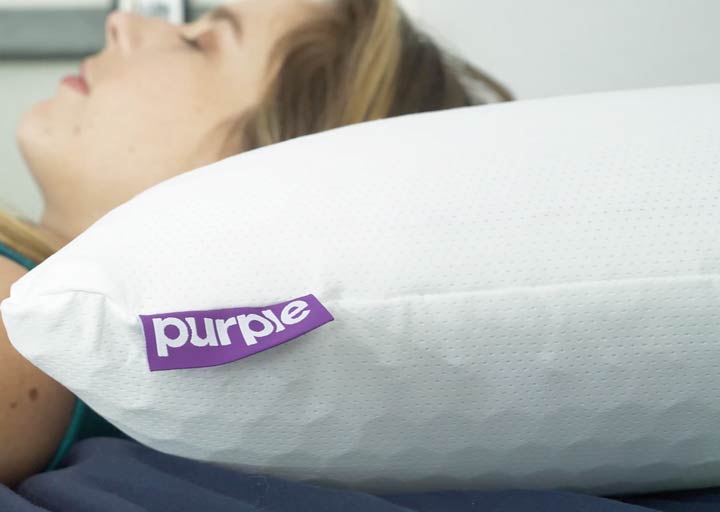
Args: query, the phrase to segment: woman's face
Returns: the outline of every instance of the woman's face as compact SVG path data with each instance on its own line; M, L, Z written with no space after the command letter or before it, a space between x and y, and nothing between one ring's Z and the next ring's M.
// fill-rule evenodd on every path
M141 191L170 177L232 155L242 150L235 125L242 114L259 100L267 85L270 52L278 38L316 14L319 7L317 0L246 0L224 5L227 16L214 18L208 13L192 23L180 25L119 11L111 12L106 21L106 44L103 50L86 59L84 71L89 90L87 94L60 83L54 96L36 104L22 116L17 126L17 139L21 152L43 193L47 212L58 217L83 217L93 221ZM198 48L191 47L181 37L196 40Z

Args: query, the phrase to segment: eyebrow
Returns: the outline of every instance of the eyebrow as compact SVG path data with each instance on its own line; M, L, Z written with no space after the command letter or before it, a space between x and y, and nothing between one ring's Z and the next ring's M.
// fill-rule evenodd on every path
M238 17L231 12L231 10L226 7L222 6L218 6L207 13L208 19L212 21L228 21L231 25L236 37L239 38L241 31L241 26Z

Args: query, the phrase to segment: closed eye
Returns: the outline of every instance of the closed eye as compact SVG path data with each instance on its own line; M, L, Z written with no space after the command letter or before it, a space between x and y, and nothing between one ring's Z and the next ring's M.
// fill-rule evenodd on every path
M186 38L187 37L180 35L181 38L187 45L196 50L201 50L201 46L198 44L197 40Z

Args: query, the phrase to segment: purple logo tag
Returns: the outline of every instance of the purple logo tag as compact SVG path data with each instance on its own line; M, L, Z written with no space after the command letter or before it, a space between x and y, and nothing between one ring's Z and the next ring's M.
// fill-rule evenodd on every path
M310 294L299 298L266 307L245 307L200 311L189 311L148 315L139 315L144 331L150 371L216 366L239 360L289 341L333 320L333 317L314 295Z

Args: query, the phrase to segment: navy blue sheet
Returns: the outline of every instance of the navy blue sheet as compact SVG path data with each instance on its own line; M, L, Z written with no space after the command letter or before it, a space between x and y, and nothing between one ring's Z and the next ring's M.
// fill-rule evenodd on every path
M137 512L144 511L181 512L275 512L324 511L433 512L633 512L663 511L672 512L701 512L720 511L720 487L702 490L609 498L598 497L564 491L453 491L375 496L367 493L339 490L231 470L205 463L160 453L131 440L103 437L97 437L78 442L71 450L56 470L34 475L21 483L14 491L0 484L0 512Z

